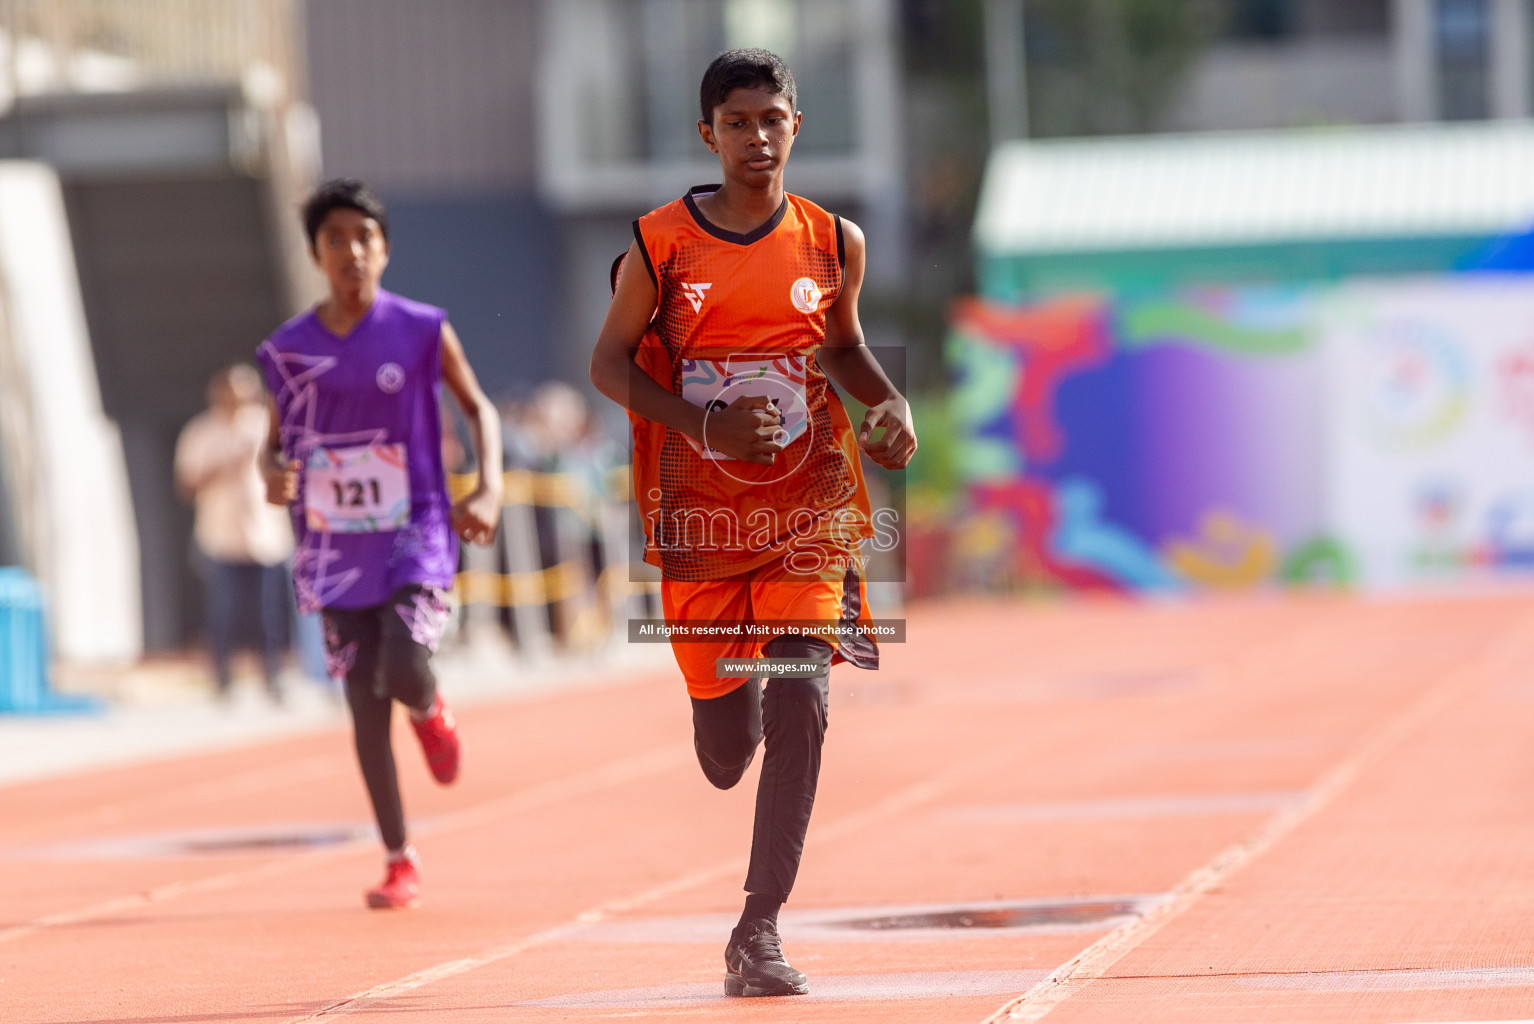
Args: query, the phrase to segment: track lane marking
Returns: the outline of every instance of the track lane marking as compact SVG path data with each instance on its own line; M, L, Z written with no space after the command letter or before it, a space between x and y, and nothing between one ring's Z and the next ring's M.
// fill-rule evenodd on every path
M408 992L483 966L487 966L576 933L590 925L606 921L617 914L745 869L748 859L743 856L676 878L627 897L618 898L581 912L568 921L504 945L493 947L473 956L448 961L343 998L307 1016L294 1019L290 1024L304 1024L361 1008L360 1004ZM815 842L832 840L941 795L976 772L1007 763L1015 757L1015 752L1005 748L978 756L960 766L917 783L860 812L814 830ZM1237 655L1231 673L1240 673L1245 663L1269 657L1271 650L1298 647L1303 654L1306 644L1324 640L1331 624L1294 623L1280 638ZM1216 672L1221 662L1217 660L1209 669Z
M416 829L417 835L435 835L487 824L508 815L525 812L675 768L692 752L690 744L671 743L581 773L442 816ZM191 881L179 880L139 892L44 916L0 930L0 943L15 941L48 928L71 925L161 903L187 895L209 893L287 873L298 866L372 847L376 841L368 837L350 842L278 857L254 867Z
M1110 968L1250 862L1266 853L1334 801L1366 771L1477 683L1503 678L1534 645L1534 615L1525 614L1469 666L1450 672L1446 679L1420 695L1403 711L1370 736L1295 803L1275 814L1258 832L1227 847L1176 885L1167 900L1140 917L1105 935L1032 987L985 1018L982 1024L1000 1024L1005 1021L1039 1022L1057 1006L1091 983L1103 977Z
M149 796L82 811L12 829L0 830L0 852L22 845L29 837L77 828L118 823L166 801L176 804L195 804L255 793L291 784L310 782L331 775L341 774L344 767L355 771L355 765L342 759L342 754L325 754L313 756L279 766L244 770L222 779L203 780L172 790L159 790Z
M1048 972L1041 969L942 971L826 975L816 974L812 993L794 998L795 1007L832 1002L857 1002L905 1000L937 1000L991 996L1025 985ZM724 1004L731 1001L717 981L575 993L520 1002L512 1006L580 1010L641 1010L661 1013L685 1008ZM639 1016L635 1012L602 1016Z
M279 766L237 770L223 780L204 779L174 788L160 788L149 796L18 826L0 825L0 850L27 842L40 833L116 823L165 801L202 803L341 774L356 774L356 761L346 750L316 754ZM139 762L110 763L56 776L0 781L0 804L4 803L7 789L74 781L85 775L171 764L180 759L228 753L234 748L191 749L165 758ZM527 699L546 695L546 690L508 693L504 703L482 704L477 700L470 705L477 711L484 710L484 717L495 718L508 708L507 715L521 709ZM572 682L564 692L573 693L599 688L643 685L643 679L616 682ZM251 738L255 745L309 738L323 733L308 731ZM338 720L340 727L350 731L349 720Z
M739 855L626 895L610 899L580 912L559 924L505 944L491 947L470 956L446 961L349 995L307 1015L293 1019L289 1024L303 1024L364 1009L364 1004L400 995L481 967L488 966L577 933L620 914L670 896L745 871L749 858ZM911 785L862 810L848 815L813 831L816 843L833 841L941 796L977 774L991 770L1015 757L1015 751L1004 749L986 752L942 773Z

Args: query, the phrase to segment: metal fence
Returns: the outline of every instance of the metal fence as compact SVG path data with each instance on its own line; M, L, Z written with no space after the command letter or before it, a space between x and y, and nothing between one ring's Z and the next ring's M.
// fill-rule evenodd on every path
M489 635L509 639L523 655L600 646L619 631L628 618L658 613L660 571L635 556L643 549L632 507L629 467L621 465L608 471L598 486L577 474L514 469L506 471L500 530L492 546L463 545L456 590L462 612L461 635L469 641ZM456 475L449 483L454 500L469 492L476 478Z

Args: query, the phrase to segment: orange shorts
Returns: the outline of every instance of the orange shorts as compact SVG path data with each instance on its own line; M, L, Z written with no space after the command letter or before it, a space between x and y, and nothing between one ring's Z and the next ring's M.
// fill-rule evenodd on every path
M774 562L725 579L695 582L663 580L661 590L664 615L668 622L682 620L722 624L769 622L773 620L801 620L809 623L843 626L870 622L864 582L851 564L842 579L788 579L780 563ZM684 677L690 697L712 700L744 685L746 678L717 678L716 659L758 658L771 636L714 640L672 640L672 649ZM832 663L845 662L867 669L878 668L878 649L871 635L850 634L845 630L813 634L835 648Z

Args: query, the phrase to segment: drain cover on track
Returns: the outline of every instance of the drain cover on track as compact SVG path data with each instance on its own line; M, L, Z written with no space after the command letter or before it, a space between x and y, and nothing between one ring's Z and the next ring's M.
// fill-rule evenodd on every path
M366 836L371 830L362 826L335 826L301 830L254 833L213 835L185 838L177 844L182 852L189 854L212 854L254 852L338 845Z
M1157 895L1102 895L1069 899L1039 899L922 904L882 905L802 909L785 907L778 921L785 939L798 943L885 943L1002 940L1025 933L1067 932L1109 930L1146 912L1165 898ZM574 930L570 937L581 941L623 943L682 943L717 944L736 922L734 913L608 920Z
M331 823L290 823L112 837L12 849L2 855L7 859L44 860L131 860L274 853L338 845L376 837L376 830L369 824L344 822Z
M923 929L985 929L1026 928L1053 925L1083 925L1097 923L1138 913L1138 906L1135 900L1122 899L1103 901L1076 901L1015 906L970 908L922 913L889 915L825 922L825 926L876 931Z

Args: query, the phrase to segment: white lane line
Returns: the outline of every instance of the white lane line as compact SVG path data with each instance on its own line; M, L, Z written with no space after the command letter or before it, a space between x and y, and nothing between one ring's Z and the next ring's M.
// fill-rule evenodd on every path
M748 858L738 856L592 907L551 928L475 954L434 965L404 977L377 985L333 1002L308 1015L294 1019L290 1024L302 1024L363 1009L363 1004L402 994L509 958L551 942L572 937L585 928L606 921L622 913L745 871ZM975 776L1011 759L1013 751L1003 749L990 751L897 792L868 808L811 830L811 838L818 843L831 841L930 801Z
M416 828L417 834L439 834L487 824L508 815L534 810L677 767L692 754L690 745L675 742L563 779L545 783L517 793L439 817ZM176 881L144 891L45 916L0 930L0 943L14 941L47 928L80 923L165 902L183 896L213 892L301 869L307 863L353 852L375 845L371 837L280 857L249 869L216 875L193 881Z
M37 918L22 924L0 929L0 942L15 941L48 928L72 925L165 902L178 897L217 891L245 882L253 881L292 870L293 862L289 857L245 871L229 873L194 881L177 881L140 892ZM334 847L301 856L314 857L355 848L359 844L349 844L343 847Z
M1110 799L962 807L942 812L941 817L947 820L978 824L1004 824L1040 822L1088 821L1207 816L1264 812L1279 809L1306 797L1304 790L1262 792L1186 794Z
M241 772L220 778L207 779L175 789L161 789L137 799L119 801L109 805L0 831L0 850L7 850L26 839L41 834L56 834L84 827L101 827L129 819L134 814L169 803L173 806L211 802L224 802L236 796L247 795L292 784L313 782L328 775L338 774L346 763L339 755L327 754Z
M1357 992L1390 991L1429 991L1474 988L1534 988L1534 965L1517 965L1498 967L1463 968L1435 968L1256 974L1239 976L1235 982L1241 986L1271 990L1291 990Z
M1040 970L994 970L815 976L808 995L791 999L790 1005L815 1002L844 1001L873 1002L924 999L941 999L996 995L1036 981L1048 972ZM697 1006L727 1001L719 981L699 983L574 993L512 1004L516 1006L656 1010Z
M510 815L626 784L666 771L686 767L696 756L689 741L671 743L632 755L563 779L541 784L530 789L478 804L423 822L414 828L418 835L430 835L461 831L493 823Z
M1148 762L1186 762L1302 758L1336 753L1339 743L1332 738L1295 736L1260 739L1231 739L1152 744L1127 751L1130 760Z
M1251 861L1263 855L1335 800L1367 770L1476 684L1506 676L1534 646L1534 616L1526 616L1473 663L1450 675L1419 697L1324 776L1302 799L1277 813L1257 833L1226 848L1176 885L1169 899L1136 920L1109 933L1028 990L987 1017L983 1024L1011 1021L1036 1022L1093 981L1102 977L1111 967Z

